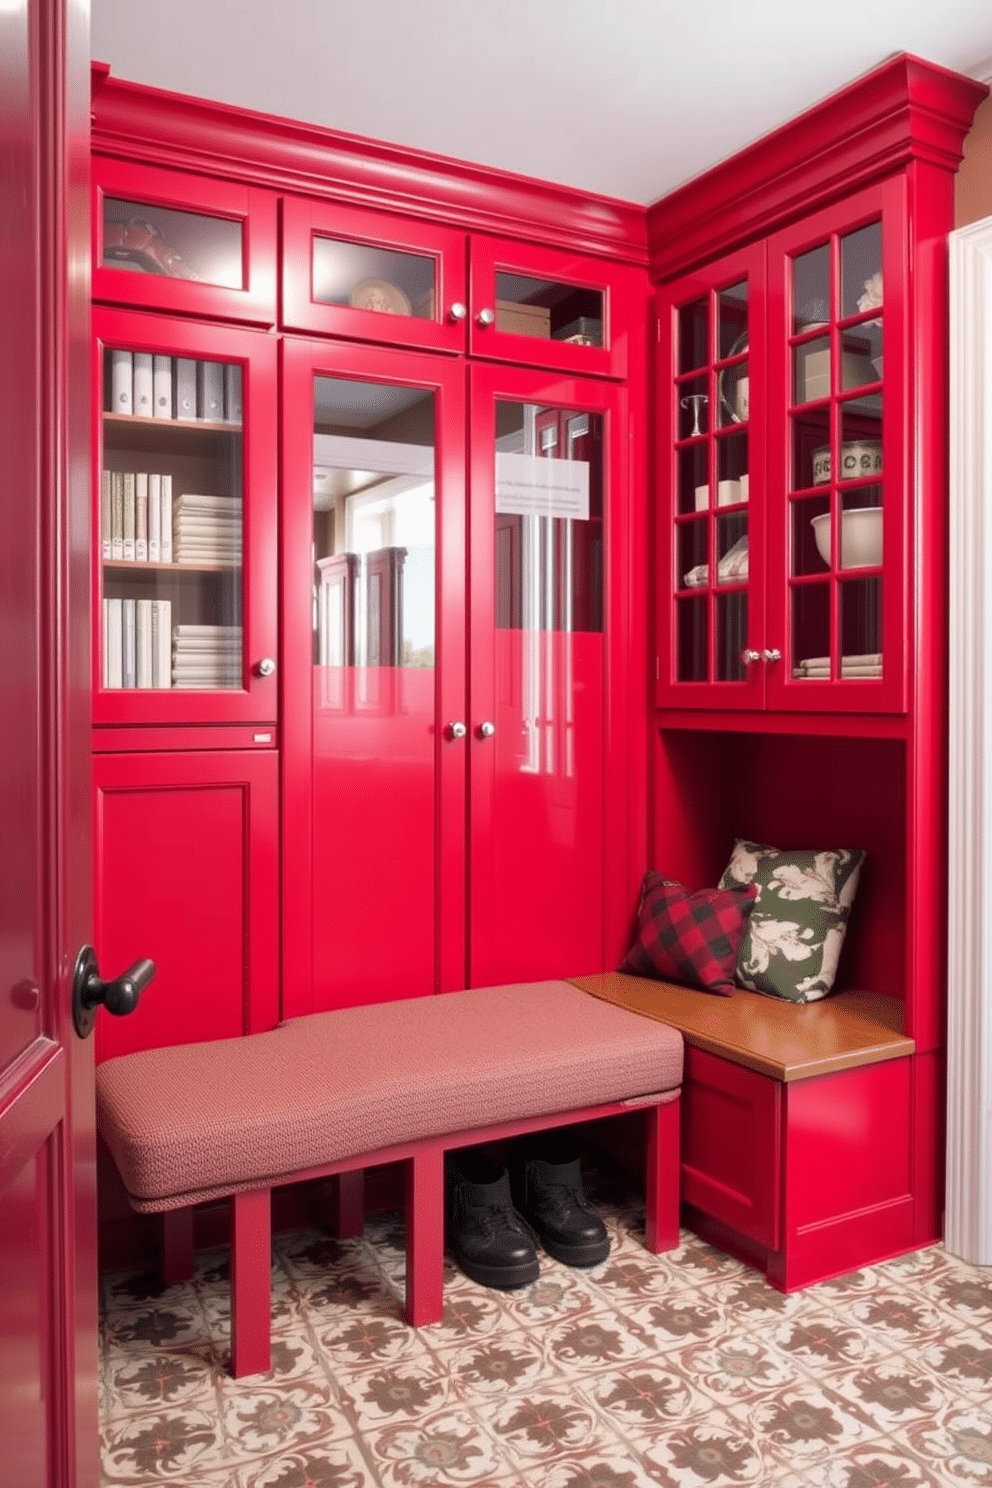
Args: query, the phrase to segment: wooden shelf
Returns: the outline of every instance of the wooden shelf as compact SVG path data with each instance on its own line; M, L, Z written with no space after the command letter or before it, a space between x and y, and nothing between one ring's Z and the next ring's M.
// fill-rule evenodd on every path
M222 572L241 572L242 563L212 563L184 564L137 560L102 559L104 571L135 573L157 572L177 575Z
M164 453L219 453L225 442L240 441L243 428L241 424L195 420L180 420L121 414L103 411L104 447L108 449Z

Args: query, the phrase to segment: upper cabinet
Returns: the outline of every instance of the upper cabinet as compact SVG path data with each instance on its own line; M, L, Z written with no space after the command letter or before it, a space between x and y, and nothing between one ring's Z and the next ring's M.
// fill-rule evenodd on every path
M272 326L276 316L276 196L261 189L172 170L96 156L93 161L93 292L94 300L225 320Z
M669 284L659 294L661 333L668 357L660 390L664 435L660 489L670 493L669 519L662 524L660 573L668 579L668 599L660 606L659 703L774 710L900 711L905 705L905 678L911 641L906 604L905 337L907 274L905 187L899 177Z
M605 259L457 230L411 218L323 201L288 197L283 200L282 324L289 329L409 348L425 348L578 373L625 377L628 365L628 327L625 288L629 271Z

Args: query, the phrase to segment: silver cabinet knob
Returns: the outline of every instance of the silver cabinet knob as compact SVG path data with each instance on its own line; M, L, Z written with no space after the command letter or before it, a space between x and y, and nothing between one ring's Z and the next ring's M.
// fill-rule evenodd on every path
M480 723L477 730L478 736L484 739L491 738L496 733L496 728L493 722L487 720Z
M451 739L461 739L465 737L467 733L467 728L463 721L457 721L449 723L447 730L448 734Z
M493 324L496 318L494 310L488 307L485 307L478 312L476 318L477 324L482 327L487 327Z
M449 309L449 318L453 321L457 322L465 319L467 315L467 308L465 304L461 302L453 302Z
M271 658L266 657L259 660L256 664L254 669L257 675L261 677L268 677L273 675L276 670L276 662Z
M780 649L776 648L770 648L764 650L763 659L767 662L779 662L782 658L782 653Z
M762 653L754 649L746 648L741 653L741 660L746 666L757 662L763 659Z

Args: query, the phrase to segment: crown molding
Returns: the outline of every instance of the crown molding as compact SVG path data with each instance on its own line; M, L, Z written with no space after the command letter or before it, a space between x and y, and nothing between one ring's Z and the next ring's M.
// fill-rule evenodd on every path
M953 174L961 160L964 137L988 86L907 54L900 54L647 208L651 277L657 282L763 235L828 202L861 189L913 161L922 161Z
M327 198L538 243L642 265L647 263L646 209L640 205L580 192L557 184L303 123L116 79L105 62L92 63L92 141L95 152L273 189Z

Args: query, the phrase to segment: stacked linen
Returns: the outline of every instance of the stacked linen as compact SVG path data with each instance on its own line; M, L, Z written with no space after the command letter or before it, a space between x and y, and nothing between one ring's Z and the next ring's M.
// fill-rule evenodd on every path
M235 566L240 565L242 550L242 504L240 498L189 493L182 493L174 503L173 518L173 558L175 562L191 564L228 564Z
M232 688L242 686L242 628L238 626L180 624L173 628L172 670L174 687L192 689Z
M845 679L871 678L878 679L882 677L882 653L866 653L840 657L840 678ZM794 678L809 678L830 679L830 657L818 657L799 661L794 668L793 674Z

